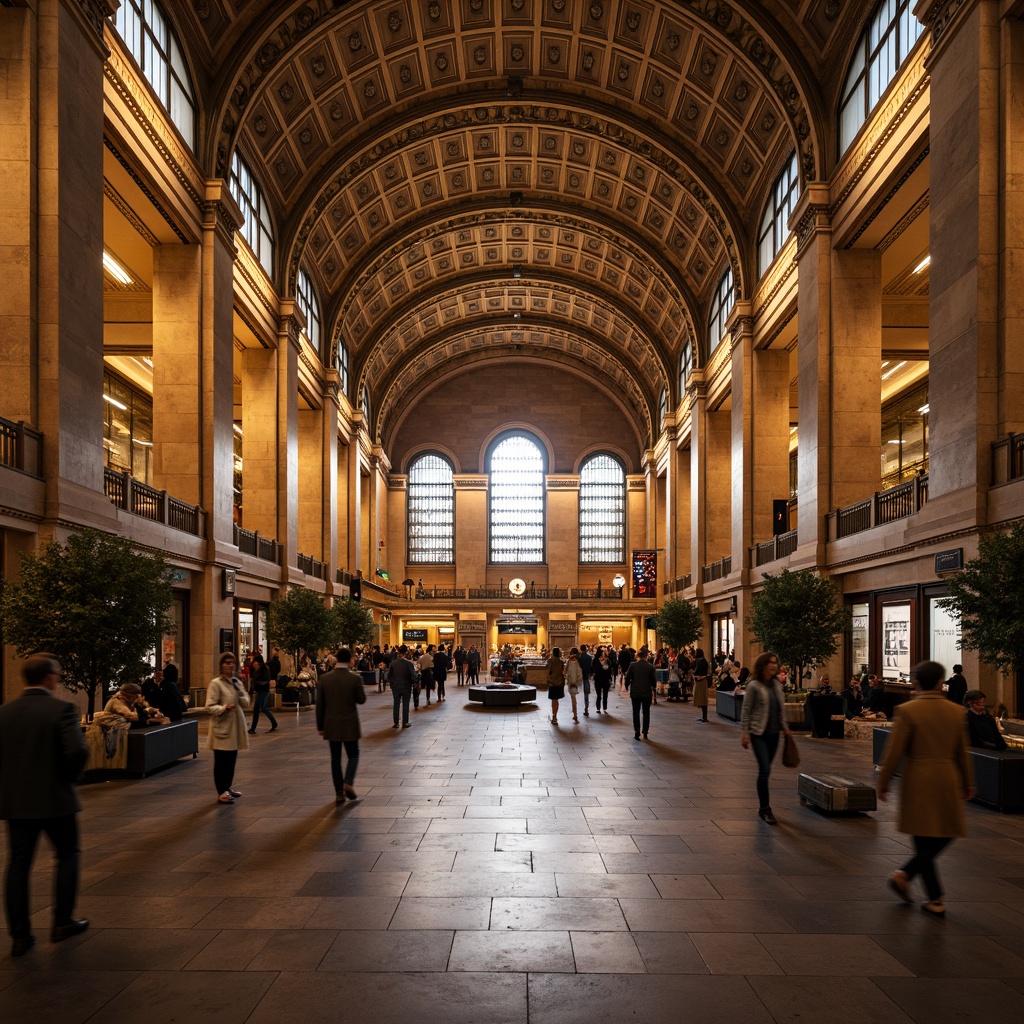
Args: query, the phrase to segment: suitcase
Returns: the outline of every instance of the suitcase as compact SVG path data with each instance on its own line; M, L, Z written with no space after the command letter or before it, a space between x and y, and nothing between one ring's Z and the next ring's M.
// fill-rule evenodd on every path
M824 811L832 813L873 811L877 809L875 788L838 775L814 775L800 773L798 783L798 794L801 805L810 804Z

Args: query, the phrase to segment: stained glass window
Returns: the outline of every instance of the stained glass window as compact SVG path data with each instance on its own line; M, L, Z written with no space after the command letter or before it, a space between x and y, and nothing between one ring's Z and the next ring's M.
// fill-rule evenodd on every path
M606 454L592 456L583 464L580 475L579 514L580 563L621 563L625 561L626 517L626 478L622 464L615 458Z
M544 559L544 457L538 445L526 435L512 435L501 440L492 451L489 465L490 561L496 563L542 563Z
M408 563L454 563L454 499L453 468L447 459L437 454L426 454L417 458L409 467L407 487Z

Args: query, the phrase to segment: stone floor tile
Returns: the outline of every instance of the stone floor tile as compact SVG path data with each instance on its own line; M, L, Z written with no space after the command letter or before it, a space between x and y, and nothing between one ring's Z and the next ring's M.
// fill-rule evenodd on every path
M751 934L715 932L692 932L689 936L697 952L711 974L740 975L780 975L785 973L757 937Z
M570 935L577 974L641 974L647 971L635 941L636 935L620 931L610 932L572 931Z
M631 931L743 932L766 931L791 932L795 929L773 909L771 903L760 901L727 901L719 899L702 900L698 899L624 899L619 902Z
M833 934L769 934L757 933L757 938L788 975L828 977L908 977L913 973L870 937L861 935Z
M1 991L0 1006L5 1020L60 1024L80 1024L99 1013L121 992L141 976L143 972L122 970L94 971L39 968L34 970L29 969ZM176 981L184 975L175 972L165 972L164 978Z
M873 979L878 988L915 1022L926 1021L930 1024L951 1024L981 1019L991 1021L1015 1019L1020 1012L1020 991L997 980L958 977L945 979L880 977Z
M1024 977L1024 959L1008 949L999 941L978 935L936 935L933 926L915 935L873 935L874 941L918 977L947 978L954 977L987 978ZM926 925L945 924L926 920Z
M300 929L300 930L277 930L248 965L249 971L303 971L316 970L326 954L342 933L337 930Z
M575 969L573 950L568 932L564 931L486 931L460 931L455 934L449 965L450 971L505 972L525 972L532 971L572 973Z
M399 902L399 898L364 896L323 897L314 912L310 915L305 923L305 928L316 929L367 930L373 929L385 930L393 918Z
M663 874L652 874L650 877L660 896L665 899L712 899L721 898L721 893L714 887L706 876L698 874L683 874L679 875ZM766 876L755 876L759 878Z
M831 1024L907 1024L925 1019L915 1016L909 1016L880 988L867 978L843 978L840 985L835 978L783 976L779 977L752 976L747 981L778 1024L805 1024L810 1020L827 1021Z
M226 897L198 923L198 927L219 929L224 928L302 928L319 906L321 901L318 897L282 897L269 896L255 899L248 897Z
M649 974L683 974L694 975L710 973L708 967L695 946L691 936L684 932L651 932L633 931L632 935L646 969Z
M502 896L542 896L553 897L558 896L554 874L550 872L526 872L488 871L479 869L469 876L447 872L413 872L403 894L407 897Z
M317 967L317 971L334 971L346 974L412 972L442 972L447 971L454 932L449 930L371 931L347 931L340 933Z
M345 872L319 871L313 873L296 892L298 896L401 896L409 880L410 872Z
M588 873L556 872L555 876L559 897L591 897L616 898L623 897L646 898L657 898L659 894L649 875L620 875Z
M458 851L453 868L454 873L462 875L471 874L477 871L485 871L530 872L532 868L532 858L530 852L498 851L486 852Z
M583 898L502 898L494 898L491 919L491 930L534 930L599 931L625 930L627 926L617 901L613 899Z
M433 896L419 897L405 897L401 900L389 927L393 930L486 930L490 924L492 899L485 897L437 897Z

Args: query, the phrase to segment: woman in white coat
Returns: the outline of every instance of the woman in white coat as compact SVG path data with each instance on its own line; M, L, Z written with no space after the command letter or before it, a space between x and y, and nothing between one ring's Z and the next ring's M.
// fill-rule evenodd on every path
M242 794L233 787L233 778L238 751L249 748L244 710L249 704L249 698L240 679L235 675L237 662L233 653L223 653L218 662L219 674L210 681L207 690L206 708L210 716L207 747L214 751L214 778L219 803L230 804Z

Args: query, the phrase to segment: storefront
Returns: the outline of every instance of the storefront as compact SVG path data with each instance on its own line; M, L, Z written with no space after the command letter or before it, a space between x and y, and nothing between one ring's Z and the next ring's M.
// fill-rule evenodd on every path
M586 644L591 648L600 645L607 646L611 645L618 649L624 644L634 646L634 623L629 620L615 620L589 619L579 623L577 635L579 644Z

